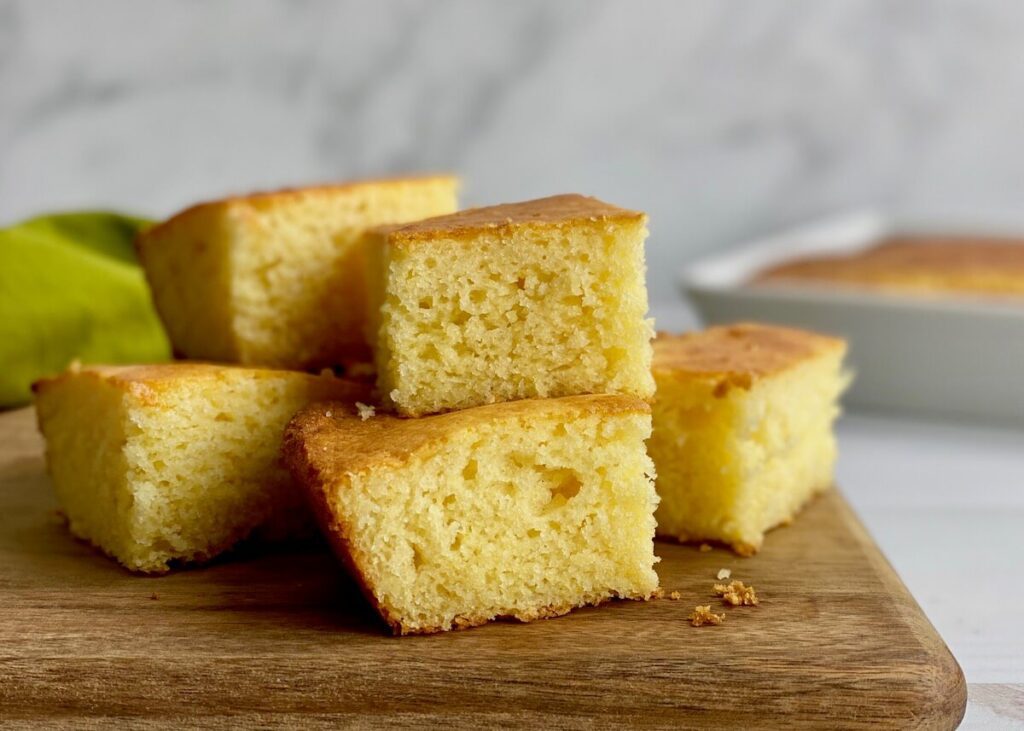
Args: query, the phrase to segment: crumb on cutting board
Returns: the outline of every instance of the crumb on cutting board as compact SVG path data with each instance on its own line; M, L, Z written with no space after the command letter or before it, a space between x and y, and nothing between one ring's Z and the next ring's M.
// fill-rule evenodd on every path
M704 552L709 552L712 550L712 546L707 543L700 543L698 550L703 553Z
M672 591L669 595L669 599L675 601L677 601L681 599L681 593L678 591Z
M359 416L363 422L375 416L375 406L365 404L361 402L356 402L356 406Z
M716 577L719 581L729 579L731 575L731 570L727 568L722 568L717 573Z
M721 597L725 603L735 606L751 606L758 605L759 601L755 591L754 587L745 585L742 581L734 580L729 585L721 584L716 584L713 588L716 595Z
M720 625L724 622L725 614L716 614L711 611L710 605L697 605L694 609L689 618L692 626L697 627L708 625Z

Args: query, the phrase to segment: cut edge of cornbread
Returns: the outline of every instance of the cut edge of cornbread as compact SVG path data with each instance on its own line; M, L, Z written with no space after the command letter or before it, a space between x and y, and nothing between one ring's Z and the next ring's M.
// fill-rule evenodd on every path
M365 398L369 388L340 379L280 371L191 363L144 366L94 366L72 370L34 384L38 423L46 441L46 464L70 531L135 572L164 573L174 564L200 563L214 557L257 530L269 538L288 538L308 522L302 496L278 461L281 436L288 420L298 409L314 400Z
M414 416L518 399L554 397L583 393L622 393L650 399L655 389L650 371L652 323L648 318L643 245L647 234L645 213L623 209L580 195L562 195L538 200L474 209L404 225L384 227L368 233L370 321L381 399L403 415Z
M841 368L846 346L843 340L795 329L748 323L742 323L679 336L661 335L655 342L654 374L659 388L652 407L654 428L648 448L656 466L659 496L658 535L683 541L715 540L728 544L740 555L751 555L760 549L766 531L792 520L809 499L832 486L836 446L832 424L839 413L839 398L851 379Z
M369 359L371 352L364 336L366 313L365 255L362 234L368 228L389 223L407 222L456 210L458 179L450 174L362 181L251 194L198 204L143 232L135 243L152 291L154 302L177 354L191 358L277 367L316 368Z
M474 626L504 617L526 621L565 614L577 606L594 605L613 598L650 599L658 590L653 544L656 497L650 477L651 465L643 443L650 430L649 407L640 399L621 396L580 396L504 403L416 419L379 414L364 421L351 405L328 403L305 408L289 425L284 442L285 461L298 482L304 485L322 529L370 602L396 634L430 633Z

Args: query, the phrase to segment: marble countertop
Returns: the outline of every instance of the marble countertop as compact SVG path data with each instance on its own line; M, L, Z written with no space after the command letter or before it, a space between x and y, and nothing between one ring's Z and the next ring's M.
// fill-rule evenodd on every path
M963 728L1024 728L1024 431L967 424L922 421L891 415L848 413L838 423L840 454L836 482L958 660L969 684L969 705ZM678 301L662 301L652 305L658 329L679 330L697 326L692 313Z

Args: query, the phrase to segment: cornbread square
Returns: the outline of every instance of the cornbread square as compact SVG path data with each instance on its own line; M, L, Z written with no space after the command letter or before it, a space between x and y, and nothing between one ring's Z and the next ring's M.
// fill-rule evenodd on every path
M591 393L619 393L648 398L655 386L650 373L652 322L645 318L648 308L643 247L647 216L578 195L563 195L534 201L476 209L369 233L371 328L375 334L378 386L384 401L406 415L419 415L509 400Z
M503 403L418 419L404 419L385 414L362 420L354 407L336 403L314 405L300 412L285 431L284 458L296 479L305 486L322 529L377 609L396 634L428 633L475 626L503 616L525 621L564 614L575 607L597 604L611 598L648 599L659 589L653 549L655 494L644 442L651 432L648 404L628 396L594 395Z
M366 267L361 244L364 230L381 224L407 222L456 210L457 179L447 176L360 182L256 194L196 205L142 234L136 243L156 305L176 352L183 357L224 362L305 369L323 367L370 358L365 336Z
M843 340L794 329L756 324L739 324L678 336L660 334L654 345L654 375L658 389L653 405L653 434L648 446L657 471L656 485L661 501L657 513L658 535L684 541L715 540L731 545L739 554L750 555L760 549L766 530L791 520L810 497L832 485L836 446L832 424L840 412L839 397L850 380L841 367L846 348Z
M170 562L199 562L215 556L260 527L278 535L303 522L307 514L303 498L278 460L282 434L289 419L302 407L315 400L365 398L369 388L329 376L318 377L300 373L198 364L81 368L35 384L37 417L46 442L46 459L57 496L73 534L88 541L134 571L157 573L168 571Z

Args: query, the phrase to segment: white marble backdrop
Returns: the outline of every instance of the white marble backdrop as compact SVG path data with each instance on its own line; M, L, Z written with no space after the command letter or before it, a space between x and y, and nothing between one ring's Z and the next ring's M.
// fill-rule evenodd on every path
M466 203L498 202L566 191L584 192L651 212L650 282L655 301L673 298L673 271L688 257L806 217L868 203L921 214L959 210L1013 210L1024 198L1024 3L971 0L751 0L651 1L366 0L362 2L272 1L0 0L0 224L49 209L103 205L161 216L198 199L233 191L412 170L456 170L466 175Z

